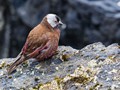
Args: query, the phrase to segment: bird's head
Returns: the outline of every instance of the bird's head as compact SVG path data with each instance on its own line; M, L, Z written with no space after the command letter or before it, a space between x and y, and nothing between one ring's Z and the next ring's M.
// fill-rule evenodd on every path
M46 19L48 23L52 28L56 28L60 27L65 28L66 27L65 24L63 24L60 18L61 17L59 17L55 14L47 14L46 17Z

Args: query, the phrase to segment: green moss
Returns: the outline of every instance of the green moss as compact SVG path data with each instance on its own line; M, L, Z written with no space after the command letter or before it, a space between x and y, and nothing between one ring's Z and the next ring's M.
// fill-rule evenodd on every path
M44 85L41 83L39 83L38 86L39 88Z
M62 53L67 51L65 50L63 50Z
M110 90L111 90L111 88L107 89Z
M31 89L33 90L38 90L39 88L40 87L36 86Z
M25 90L25 88L20 88L20 90Z
M23 67L27 67L28 66L28 62L26 60L22 65Z
M96 56L95 59L97 59L101 56Z
M9 79L13 78L11 77L13 76L8 76Z
M88 82L89 80L89 78L84 76L80 76L78 77L72 77L70 80L70 81L78 83L83 83L84 84Z
M2 69L5 65L7 63L3 62L0 64L0 69Z
M60 85L60 84L62 80L63 79L61 79L57 77L54 79L56 80L58 85Z
M32 89L29 90L38 90L40 89L36 89L32 88Z
M96 90L96 87L99 86L103 86L98 83L97 82L94 86L89 89L90 90Z
M54 80L56 80L59 90L60 88L60 86L63 82L63 78L56 77Z
M37 90L42 86L44 85L40 83L38 85L33 87L33 90Z
M68 60L71 56L72 55L65 54L63 55L62 56L62 60L64 61L68 61Z

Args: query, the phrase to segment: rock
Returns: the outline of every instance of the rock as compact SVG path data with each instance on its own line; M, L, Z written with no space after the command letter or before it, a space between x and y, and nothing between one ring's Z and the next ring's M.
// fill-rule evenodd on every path
M98 42L99 43L95 43L88 45L82 49L81 50L77 50L67 46L59 46L58 50L56 55L51 58L51 59L39 62L35 61L34 59L30 59L30 60L17 67L16 71L10 75L7 75L6 67L7 69L9 65L9 64L13 62L14 62L14 58L12 58L4 59L0 60L0 82L1 80L0 86L0 90L8 90L10 89L15 90L19 89L30 90L76 90L97 90L95 89L102 90L109 90L107 89L115 90L119 90L120 88L120 71L119 73L120 67L120 46L117 44L113 44L106 47L102 43Z
M9 53L10 54L5 56L10 57L15 57L19 53L21 49L24 44L26 38L31 29L39 23L46 14L51 13L55 13L59 15L64 23L68 26L65 30L61 30L60 46L61 45L69 45L73 47L74 48L81 48L88 44L100 41L101 42L106 45L110 45L112 43L120 43L120 31L119 27L120 19L120 13L119 15L120 9L120 4L119 0L70 0L50 0L52 1L46 0L38 0L7 0L4 2L4 0L0 0L0 4L1 2L6 4L1 4L4 9L5 7L3 20L6 20L4 26L6 27L8 24L10 28L10 40L8 48ZM1 33L0 37L7 37L8 35ZM1 43L3 43L3 41L7 41L4 38L4 40L0 38ZM8 33L5 31L9 30L6 28L3 29L5 32L3 33ZM2 50L0 54L1 56L2 54Z
M68 31L66 29L65 32L66 32L63 38L65 38L61 41L63 41L63 43L68 45L68 44L76 48L80 48L83 44L86 45L90 43L101 41L102 42L106 45L108 45L113 42L119 42L119 36L118 34L120 30L119 29L119 22L120 16L119 14L120 10L120 6L118 5L119 1L117 0L108 0L110 1L102 0L73 0L69 0L68 3L69 3L68 6L69 8L65 18L66 23L67 21L68 29L67 27ZM65 43L65 42L63 40L68 41L70 41ZM71 6L73 10L73 13L71 10ZM72 39L69 37L72 36ZM82 43L77 43L80 42ZM71 12L69 12L70 10ZM71 14L71 18L70 16ZM71 28L72 27L74 28ZM75 41L77 42L74 42Z

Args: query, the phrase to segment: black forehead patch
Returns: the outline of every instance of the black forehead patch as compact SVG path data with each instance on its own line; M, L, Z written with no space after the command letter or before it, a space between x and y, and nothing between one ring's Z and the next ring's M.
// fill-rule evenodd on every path
M57 15L56 17L56 18L59 23L60 19Z

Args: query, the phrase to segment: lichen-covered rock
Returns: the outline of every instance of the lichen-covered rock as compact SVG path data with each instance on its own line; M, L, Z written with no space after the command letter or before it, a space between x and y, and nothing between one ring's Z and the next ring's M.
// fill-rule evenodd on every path
M0 0L0 30L4 31L0 33L0 57L15 57L20 51L24 44L26 38L31 29L41 22L41 20L46 14L50 13L54 13L61 17L62 21L66 24L67 28L65 30L61 30L60 45L69 45L75 48L82 48L86 45L96 42L100 41L106 45L108 45L115 42L120 43L120 0L9 0L3 1L5 0Z
M0 60L0 90L15 90L19 89L24 90L110 90L119 90L120 88L120 46L117 44L113 44L106 47L102 43L98 42L100 43L95 43L87 46L80 50L77 50L67 46L60 46L58 49L57 54L48 60L38 62L33 59L31 59L28 61L19 66L13 74L9 75L7 75L7 70L6 70L9 66L9 64L13 62L15 58L9 59L4 59Z

